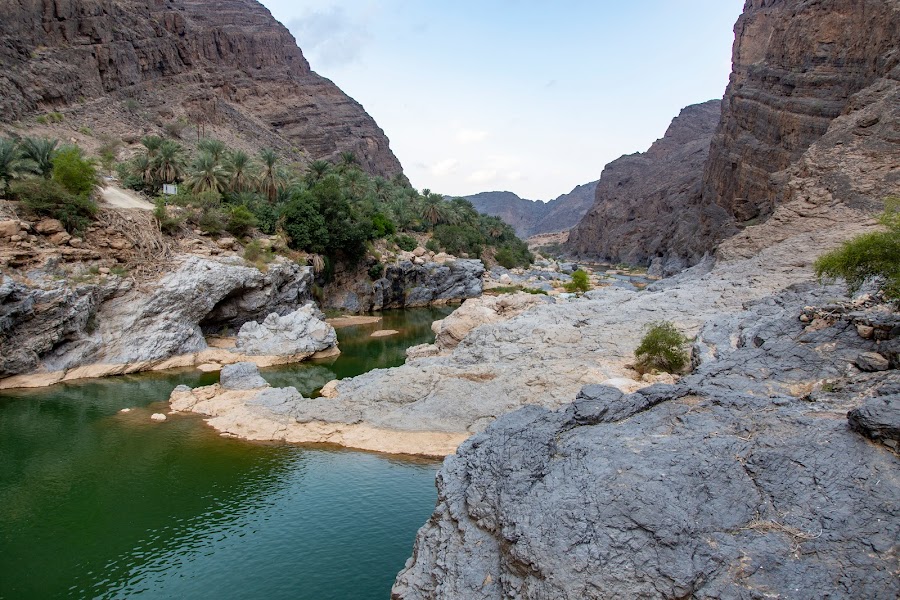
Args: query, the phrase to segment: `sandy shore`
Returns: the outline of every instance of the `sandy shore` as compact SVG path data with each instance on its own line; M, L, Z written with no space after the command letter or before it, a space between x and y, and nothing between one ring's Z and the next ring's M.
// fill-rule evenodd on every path
M383 317L377 316L354 315L352 316L345 316L326 319L326 322L333 326L334 328L338 328L359 325L364 325L377 323L381 321Z
M459 445L472 434L466 433L391 430L363 424L331 423L320 421L298 422L289 418L279 419L272 417L271 413L257 412L249 401L264 388L252 390L226 390L217 384L184 391L176 389L170 397L170 405L173 413L192 412L207 416L206 422L224 435L252 441L280 441L292 443L323 444L334 444L349 448L392 454L402 454L432 457L444 457L454 453Z

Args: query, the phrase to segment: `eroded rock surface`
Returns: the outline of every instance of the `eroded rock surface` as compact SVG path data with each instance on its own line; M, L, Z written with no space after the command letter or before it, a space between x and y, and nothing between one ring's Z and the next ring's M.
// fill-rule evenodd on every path
M358 313L388 309L418 307L464 300L481 295L484 266L480 260L468 259L457 259L446 262L424 262L420 265L405 261L387 265L383 277L373 282L363 278L337 284L330 289L323 306Z
M154 362L207 349L203 329L219 330L224 326L236 327L261 315L289 313L310 299L311 269L286 260L275 261L265 274L239 259L210 260L198 257L184 257L181 266L147 288L136 289L126 278L115 278L96 284L74 284L46 278L42 285L29 286L5 276L0 287L2 302L0 317L0 377L39 372L59 372L91 364L145 364L149 369Z
M283 316L273 313L268 316L260 323L253 321L245 323L237 334L236 349L243 353L251 355L311 355L335 346L338 341L334 328L324 321L324 315L311 303Z
M588 386L574 403L556 411L530 406L499 419L484 432L469 439L444 465L438 477L439 499L433 516L419 533L413 555L394 586L393 598L470 598L474 599L654 597L667 598L755 598L761 595L790 598L894 598L900 591L896 567L900 522L898 456L885 446L874 444L848 427L846 412L864 402L886 404L883 394L896 393L900 378L896 371L876 377L851 368L856 353L875 344L860 337L851 324L839 321L821 330L806 326L796 318L804 305L827 297L829 292L804 285L750 304L745 312L716 317L705 324L698 340L699 369L675 385L656 385L628 395L602 386ZM839 383L821 386L826 377Z

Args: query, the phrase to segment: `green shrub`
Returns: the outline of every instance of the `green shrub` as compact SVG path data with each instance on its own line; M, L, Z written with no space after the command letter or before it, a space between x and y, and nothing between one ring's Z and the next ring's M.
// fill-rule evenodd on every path
M426 249L432 252L439 253L441 250L440 246L434 239L430 239L426 242L425 247Z
M381 213L375 213L372 217L372 239L382 238L395 233L396 231L396 226L388 217Z
M578 268L572 275L572 281L564 285L565 289L569 292L588 292L591 288L588 273Z
M25 180L13 181L10 186L10 194L19 200L32 212L38 215L51 217L60 220L69 232L79 232L88 226L98 209L96 203L86 194L76 195L67 190L59 181L40 178L30 178Z
M53 158L52 176L53 180L57 181L71 193L77 195L90 195L99 184L99 179L93 161L86 159L80 149L72 146L59 149Z
M216 207L205 207L200 210L199 216L194 220L202 232L215 235L221 233L226 227L226 216L222 210Z
M243 257L246 260L257 265L266 264L274 260L274 254L271 249L263 248L259 240L253 240L245 246Z
M244 205L231 206L227 210L227 222L225 227L228 232L237 237L242 237L248 234L251 229L256 226L257 222L255 215Z
M158 198L155 203L154 215L159 223L160 229L163 233L172 235L178 231L182 226L183 220L179 218L171 216L167 209L165 199L163 198Z
M394 241L398 247L402 250L409 252L414 250L418 246L416 239L411 236L404 234L395 237Z
M289 246L296 250L302 250L319 254L324 253L329 232L324 219L315 200L308 192L295 193L292 198L281 210L282 226L289 239Z
M886 299L900 301L900 198L887 198L885 210L879 220L888 230L861 235L845 243L841 247L818 258L814 266L817 277L821 280L828 278L842 278L846 280L849 292L854 295L865 282L871 281L880 287Z
M385 265L379 262L371 266L368 270L368 274L370 278L374 281L378 280L383 276L385 269Z
M636 368L640 374L656 370L672 373L681 371L688 362L688 353L682 348L689 340L679 332L672 322L664 321L650 323L646 327L646 332L635 352L636 362Z

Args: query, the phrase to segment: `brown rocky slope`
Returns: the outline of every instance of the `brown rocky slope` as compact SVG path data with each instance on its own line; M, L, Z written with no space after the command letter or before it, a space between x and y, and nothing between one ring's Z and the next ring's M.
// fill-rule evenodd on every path
M853 109L853 96L883 78L896 78L896 68L900 61L900 4L895 0L814 1L810 0L749 0L735 26L736 38L733 51L733 70L723 103L722 119L713 138L704 176L704 203L723 206L740 222L768 216L783 198L785 177L773 176L796 162L813 143L825 134L833 120Z
M0 126L13 134L16 127L32 129L33 118L49 112L60 112L65 123L46 133L69 133L81 143L84 136L132 137L181 128L187 142L197 130L222 139L231 146L251 150L270 146L298 161L333 157L344 151L353 151L366 170L386 176L401 173L401 166L391 151L386 136L364 109L328 80L313 72L291 34L255 0L217 0L209 3L192 0L62 0L17 0L3 4L6 13L0 27Z
M720 116L720 100L711 101L687 107L674 119L663 137L655 142L646 152L621 157L606 166L597 187L595 203L578 225L571 232L566 247L567 251L582 256L601 259L612 263L647 264L655 260L664 272L676 271L699 260L704 250L694 245L700 221L701 175L707 158L710 141ZM724 211L718 211L717 221L726 219Z

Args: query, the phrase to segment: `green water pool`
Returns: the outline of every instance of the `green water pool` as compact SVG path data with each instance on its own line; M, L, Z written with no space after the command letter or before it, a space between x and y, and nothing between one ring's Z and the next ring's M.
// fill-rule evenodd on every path
M434 476L440 462L335 449L241 442L220 437L197 416L179 416L157 425L148 416L166 410L168 393L178 384L198 385L215 382L217 375L185 371L113 378L36 390L0 393L0 598L217 598L388 599L392 580L411 552L416 530L428 519L435 502ZM418 309L385 313L382 324L339 329L342 356L325 363L286 366L262 371L272 385L293 385L308 395L330 379L401 364L407 346L431 341L430 322L446 315L451 309ZM399 336L369 338L375 329L398 329Z

